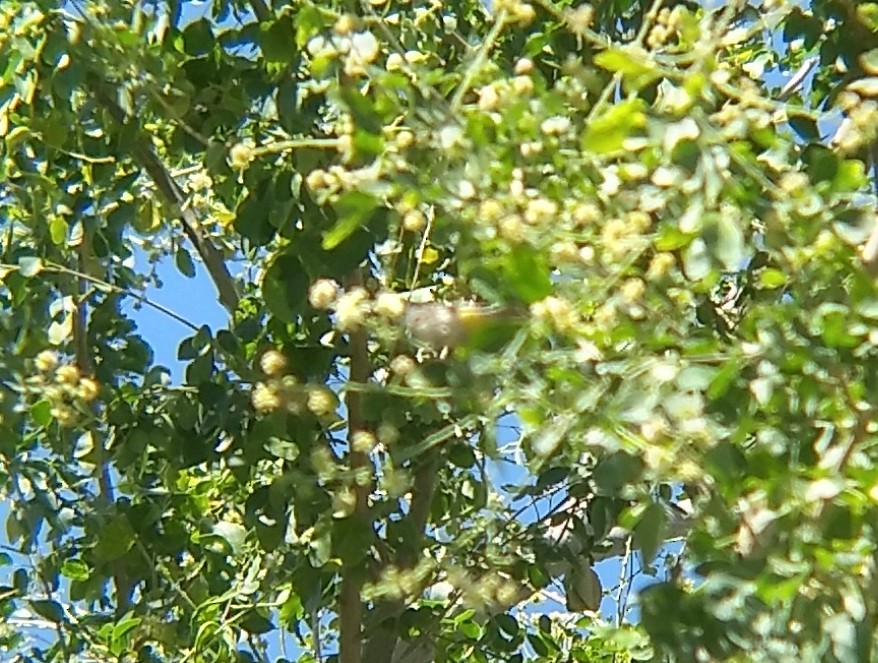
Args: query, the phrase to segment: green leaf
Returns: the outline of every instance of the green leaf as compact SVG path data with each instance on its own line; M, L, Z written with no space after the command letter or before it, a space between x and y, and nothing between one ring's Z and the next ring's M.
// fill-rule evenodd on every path
M178 360L187 360L196 358L209 352L211 348L211 335L210 328L202 325L194 335L183 339L178 347L177 356Z
M269 618L263 615L260 611L254 610L250 610L244 616L240 623L242 629L249 633L258 635L267 633L275 629L276 627Z
M296 54L295 37L295 28L289 16L284 14L278 20L261 24L260 48L267 62L287 63L292 62Z
M643 470L643 462L640 458L622 452L618 452L610 455L600 461L595 468L593 474L596 485L606 494L615 495L626 485L639 479Z
M647 119L645 111L645 103L642 99L633 98L622 102L613 106L590 122L586 128L582 141L582 149L597 154L607 154L621 151L625 140L631 136L638 130L646 127Z
M52 407L51 403L45 400L41 400L30 407L30 416L37 425L44 427L48 426L53 420L52 413Z
M840 159L838 155L827 147L816 143L810 143L803 153L803 160L806 166L806 171L813 182L819 182L832 180L838 174Z
M67 235L67 224L64 218L59 216L54 216L49 223L49 232L51 240L55 245L59 246L65 243Z
M207 54L215 47L216 43L211 22L205 18L191 22L183 32L183 46L186 53L192 56L202 56Z
M503 257L500 265L502 274L507 284L522 302L529 304L539 301L550 295L553 290L550 271L546 255L533 248L521 245L514 247L508 255Z
M502 613L495 616L493 620L500 630L509 636L514 638L520 633L520 627L516 619L510 615L505 613Z
M233 553L237 555L241 553L246 539L247 529L238 523L222 521L214 525L213 532L224 539L229 545Z
M715 373L711 382L706 392L708 398L715 400L723 396L738 377L741 369L740 361L735 358L731 358L725 361L719 370Z
M457 624L457 631L463 635L466 638L473 640L477 640L480 638L482 630L480 626L471 620L465 620Z
M294 321L304 308L308 289L310 285L310 279L299 257L293 252L277 254L267 269L263 279L262 288L265 304L270 312L279 319L288 322Z
M196 270L194 262L188 250L181 246L177 250L175 254L175 264L180 273L189 278L193 278L196 274Z
M264 191L261 195L254 193L249 194L237 208L235 214L234 229L243 237L256 246L265 246L271 241L275 234L276 230L270 223L269 209L267 209L263 197Z
M366 226L378 204L377 199L363 191L349 191L342 195L334 205L337 216L337 220L333 227L324 235L321 247L325 250L333 250L360 228Z
M865 164L862 160L856 159L846 159L839 163L838 171L834 179L833 184L834 190L841 192L856 191L861 189L868 184L868 177Z
M672 251L689 245L693 239L693 235L680 230L676 223L671 224L665 223L660 228L657 236L655 240L655 246L658 251Z
M189 363L185 370L186 383L190 385L198 385L209 381L213 375L215 367L213 357L211 353L207 353L198 357Z
M782 270L774 268L765 268L759 273L758 282L758 287L761 289L775 289L786 285L788 281L787 273Z
M448 452L448 460L453 464L463 469L467 469L476 464L476 457L474 452L471 447L464 443L450 445Z
M383 130L383 119L376 109L374 101L368 96L362 93L357 86L346 85L340 88L340 96L353 118L355 126L358 130L364 130L370 134L380 135Z
M320 10L316 4L304 3L297 10L295 23L296 29L296 34L295 41L298 48L303 48L311 38L321 33L323 29L329 27L333 21L330 14Z
M651 562L663 541L667 527L667 515L664 508L656 503L651 503L646 509L635 526L633 533L635 542L640 549L647 565Z
M808 116L798 115L789 115L788 122L791 128L801 137L807 141L818 141L821 137L818 125L815 120Z
M113 518L102 530L94 549L95 560L100 563L112 561L119 558L134 546L134 532L126 517L120 515Z
M51 600L32 600L27 603L35 613L41 617L53 623L62 623L64 620L64 612L62 606L57 601Z
M274 456L289 461L294 461L299 457L300 451L298 445L293 442L281 439L277 437L271 437L265 444L265 449Z
M29 256L27 257L23 257L18 260L19 272L24 278L31 278L41 273L43 269L43 263L40 257Z
M612 72L622 74L626 89L630 91L635 91L647 85L661 76L654 61L647 51L631 47L609 48L597 54L594 58L595 63L599 66Z
M138 617L133 617L129 615L126 615L113 626L111 638L112 641L119 641L127 634L138 627L142 623L142 619Z
M814 323L819 330L823 341L832 347L842 347L851 348L859 344L860 340L857 336L850 333L849 309L841 304L827 303L819 306L814 313Z

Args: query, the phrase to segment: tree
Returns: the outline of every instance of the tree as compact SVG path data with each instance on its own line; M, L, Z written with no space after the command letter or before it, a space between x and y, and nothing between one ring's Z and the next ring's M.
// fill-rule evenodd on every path
M406 2L212 0L204 17L179 0L135 3L10 0L0 8L2 265L0 475L7 503L2 647L18 661L251 661L275 659L361 661L873 660L878 612L878 478L874 397L878 372L878 235L868 173L878 121L878 4L842 0L762 4L621 0L574 6L567 0ZM187 368L181 385L151 359L155 339L141 338L125 305L156 306L143 293L170 258L189 277L202 262L229 317L223 330L165 309L193 332L177 349ZM597 614L603 589L592 564L619 554L638 558L648 582L630 613L628 574L614 591L619 619ZM47 643L34 637L40 623L54 630Z

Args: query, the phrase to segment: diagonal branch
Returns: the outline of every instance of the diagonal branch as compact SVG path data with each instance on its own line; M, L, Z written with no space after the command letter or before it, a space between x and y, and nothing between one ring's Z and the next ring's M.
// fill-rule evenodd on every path
M271 18L271 12L264 0L249 0L249 3L259 23L267 21Z
M232 312L236 310L240 297L234 281L220 252L203 233L200 221L194 211L189 207L185 196L150 144L139 134L135 139L133 150L134 158L151 178L166 204L179 211L184 233L194 246L205 265L219 293L219 300L228 311ZM128 116L113 98L98 84L93 84L92 88L95 98L117 123L124 126L128 121Z

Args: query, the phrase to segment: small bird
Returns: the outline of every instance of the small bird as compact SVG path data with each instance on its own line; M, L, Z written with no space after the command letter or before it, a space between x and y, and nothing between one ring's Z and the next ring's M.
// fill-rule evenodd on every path
M465 342L475 334L495 324L523 319L521 314L504 307L464 303L429 302L429 303L408 303L403 319L403 325L408 335L415 343L435 349L454 348Z

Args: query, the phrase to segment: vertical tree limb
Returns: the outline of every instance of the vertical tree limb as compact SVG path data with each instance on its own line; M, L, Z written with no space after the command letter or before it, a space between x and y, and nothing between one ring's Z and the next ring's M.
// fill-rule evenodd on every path
M431 449L414 476L412 495L409 511L405 519L408 531L412 534L411 539L398 549L394 561L400 571L412 570L419 560L436 486L439 464L439 453L437 449ZM404 598L378 602L372 610L364 656L364 661L391 661L399 639L399 633L395 626L395 619L405 610L406 604Z
M76 285L77 292L73 323L73 335L75 360L81 375L92 377L94 374L95 365L87 335L88 327L88 279L91 262L90 250L91 246L90 237L87 233L78 247L78 270L83 276L77 278ZM115 493L110 474L110 466L104 444L106 439L91 421L87 427L92 437L94 453L95 475L98 485L98 499L102 511L107 514L115 502ZM128 610L131 595L132 585L122 561L118 559L112 562L112 571L116 597L116 612L119 616ZM93 407L94 415L98 415L97 408Z
M362 634L363 610L361 594L364 581L364 571L360 565L352 564L342 570L339 616L340 663L362 663ZM353 488L357 504L351 517L358 520L358 525L368 523L369 517L368 501L371 485L371 463L367 454L355 447L355 436L366 428L363 413L362 392L353 389L347 391L345 398L348 418L348 458L354 481ZM361 328L349 332L349 381L358 384L366 384L371 372L369 360L366 331ZM362 274L357 270L345 283L347 288L362 287ZM368 471L370 478L368 482L362 480L362 475Z

